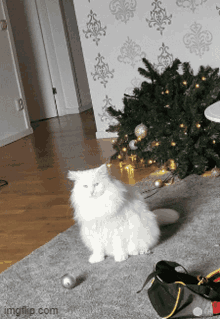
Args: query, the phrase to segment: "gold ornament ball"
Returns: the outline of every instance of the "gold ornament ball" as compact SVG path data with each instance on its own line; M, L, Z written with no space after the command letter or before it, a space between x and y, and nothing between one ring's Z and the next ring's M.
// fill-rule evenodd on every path
M154 182L155 187L159 188L162 187L163 183L161 179L159 179Z
M137 126L136 125L135 131L135 135L140 138L142 138L146 137L147 133L147 127L142 123L140 124Z

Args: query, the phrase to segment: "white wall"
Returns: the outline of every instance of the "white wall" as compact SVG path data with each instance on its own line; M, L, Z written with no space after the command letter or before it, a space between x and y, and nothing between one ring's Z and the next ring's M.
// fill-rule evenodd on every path
M209 65L214 68L220 66L220 43L219 38L220 18L218 6L214 0L201 0L197 1L191 0L154 0L149 1L143 0L113 0L109 1L97 0L72 0L74 4L88 79L96 121L98 138L115 136L114 132L109 134L105 131L113 121L105 111L107 106L112 105L119 109L123 108L122 100L125 93L131 94L134 87L139 85L145 79L136 71L140 67L144 67L141 58L145 57L160 70L171 63L177 57L183 62L189 61L196 73L200 65Z

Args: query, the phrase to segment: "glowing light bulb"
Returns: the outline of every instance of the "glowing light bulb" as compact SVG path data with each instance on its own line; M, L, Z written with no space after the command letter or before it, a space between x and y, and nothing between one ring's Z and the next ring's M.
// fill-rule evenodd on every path
M171 146L176 146L176 143L175 142L171 142Z
M196 84L195 87L198 88L199 88L199 84Z
M183 84L186 85L187 85L187 81L183 81Z
M133 159L134 160L136 156L135 156L133 153L130 157L133 163Z

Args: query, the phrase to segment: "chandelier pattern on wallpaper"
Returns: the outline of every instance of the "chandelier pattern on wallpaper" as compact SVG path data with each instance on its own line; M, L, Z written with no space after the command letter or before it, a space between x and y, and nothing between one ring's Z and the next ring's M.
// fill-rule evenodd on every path
M106 123L110 125L114 125L114 124L118 123L118 121L112 117L111 116L107 111L107 108L111 106L114 108L117 108L111 103L112 99L107 96L109 95L106 95L106 98L102 101L106 104L102 107L102 114L98 113L98 114L100 117L101 121Z
M107 78L112 78L114 77L113 73L115 72L114 69L111 71L110 72L108 64L103 62L104 58L99 52L98 55L96 59L98 61L96 65L94 66L95 70L95 73L90 72L93 77L94 81L95 81L98 79L102 80L99 82L104 85L105 89L108 82Z
M149 27L156 26L158 31L160 31L161 35L162 35L164 29L166 29L162 26L167 23L170 24L171 24L172 13L168 18L166 11L166 9L161 8L160 5L162 2L158 0L156 0L151 4L154 5L154 9L150 12L150 15L151 19L150 20L146 18L146 20L148 23Z
M195 22L195 23L191 25L190 30L191 28L192 33L188 33L183 37L183 41L186 47L186 48L190 49L190 52L200 56L200 58L201 58L205 51L209 51L209 46L211 45L213 37L211 33L207 30L201 31L202 27L202 25L198 23Z
M146 53L142 51L140 45L137 44L128 37L128 39L124 44L120 50L121 55L117 56L119 57L117 58L119 62L122 62L126 64L130 64L134 69L135 64L139 62L145 57L146 57Z
M154 64L154 67L161 73L169 66L171 66L173 62L173 55L167 52L167 48L168 49L170 48L163 43L162 42L162 46L158 49L162 51L160 55L158 57L158 64Z
M195 12L197 6L201 5L207 1L208 0L176 0L176 3L179 7L188 8L192 10L192 12Z
M136 78L136 77L132 79L131 82L132 87L127 87L125 91L125 94L131 95L132 97L133 93L134 88L139 88L141 87L141 83L144 81L139 78Z
M98 43L100 40L99 36L105 36L106 34L106 30L107 26L103 27L101 25L100 19L99 21L94 17L98 15L91 10L89 16L88 14L89 20L89 21L87 24L87 31L83 30L84 33L86 38L93 37L93 40L96 44L98 47Z
M109 8L112 14L115 15L116 19L126 23L130 18L134 16L134 13L136 9L137 3L137 1L135 0L112 0L109 5Z

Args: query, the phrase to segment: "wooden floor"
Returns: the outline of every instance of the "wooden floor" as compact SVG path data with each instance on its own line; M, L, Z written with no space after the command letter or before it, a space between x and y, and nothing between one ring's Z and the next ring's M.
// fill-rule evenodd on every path
M92 109L80 114L75 114L33 123L34 134L28 136L13 143L0 148L1 163L0 168L0 180L8 180L8 185L0 189L0 273L9 267L49 241L58 234L73 225L72 213L69 203L69 197L72 184L66 177L68 170L79 170L93 168L105 163L114 152L110 139L97 140L95 136L96 128ZM125 174L121 174L119 168L116 164L111 167L111 174L127 183L139 181L153 170L136 170L132 182Z

